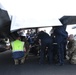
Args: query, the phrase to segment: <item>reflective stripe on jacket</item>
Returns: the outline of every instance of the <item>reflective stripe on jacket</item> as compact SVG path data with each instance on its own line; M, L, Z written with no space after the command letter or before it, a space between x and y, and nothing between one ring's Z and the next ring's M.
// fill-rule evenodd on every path
M24 51L24 42L20 41L21 40L17 40L11 43L12 47L12 51L14 52L19 51Z

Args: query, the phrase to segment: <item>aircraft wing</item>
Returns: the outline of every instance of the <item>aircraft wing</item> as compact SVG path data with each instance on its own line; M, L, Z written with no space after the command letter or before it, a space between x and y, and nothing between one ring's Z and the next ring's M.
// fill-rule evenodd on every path
M62 24L69 25L76 24L76 16L64 16L59 19L60 20Z
M60 19L47 20L36 20L32 19L24 20L19 18L15 16L12 17L11 27L10 31L11 31L23 28L35 28L39 27L37 28L46 27L57 26L61 26L63 24L58 20Z

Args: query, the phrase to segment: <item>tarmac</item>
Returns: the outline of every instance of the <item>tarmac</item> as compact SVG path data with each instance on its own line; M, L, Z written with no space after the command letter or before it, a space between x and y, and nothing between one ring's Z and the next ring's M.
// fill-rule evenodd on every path
M66 63L62 66L57 65L53 64L50 65L46 63L44 64L39 64L38 60L40 59L36 56L30 55L29 54L28 60L27 58L24 64L16 65L14 65L14 62L12 58L12 54L11 51L5 51L7 52L0 53L0 75L76 75L76 65L72 65L68 63Z

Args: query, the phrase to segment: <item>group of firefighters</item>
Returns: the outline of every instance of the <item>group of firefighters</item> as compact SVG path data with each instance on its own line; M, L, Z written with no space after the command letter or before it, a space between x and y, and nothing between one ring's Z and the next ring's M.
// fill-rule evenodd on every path
M73 64L76 64L76 54L75 56L76 50L75 52L76 48L75 47L76 43L74 39L74 36L73 35L69 35L68 37L68 34L66 30L66 25L62 25L64 26L58 26L52 27L51 34L52 35L50 35L44 31L40 31L37 33L31 34L27 33L26 36L26 37L18 35L16 35L16 39L15 40L11 42L11 46L10 47L12 50L12 56L14 60L16 66L17 65L19 64L19 60L21 64L24 63L25 59L28 57L29 53L33 53L36 57L38 55L40 56L39 60L39 64L44 64L45 62L46 57L47 59L49 64L56 63L58 65L64 65L66 59L68 59L69 62Z

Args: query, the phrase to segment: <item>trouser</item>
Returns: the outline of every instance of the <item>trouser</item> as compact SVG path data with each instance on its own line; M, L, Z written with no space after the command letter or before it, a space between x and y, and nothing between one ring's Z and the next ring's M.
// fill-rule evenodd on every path
M60 35L57 35L55 39L56 42L58 46L58 50L57 48L58 52L58 62L61 64L65 63L64 62L64 40L65 42L64 36Z
M14 59L15 65L19 64L19 59L20 61L20 63L23 64L24 63L26 58L27 58L28 55L30 50L29 51L28 49L22 58Z
M61 44L58 44L58 58L60 59L58 59L60 64L63 64L64 62L64 52L63 43L59 43Z
M56 63L58 62L58 47L57 43L55 44L53 44L53 62Z
M53 50L52 46L49 47L52 47L47 49L48 53L47 52L48 56L48 60L49 64L52 64L53 62Z
M25 60L25 56L23 57L18 59L14 59L15 65L18 65L19 63L19 59L20 61L20 63L23 64Z
M47 54L49 63L52 63L52 53L53 55L52 50L51 46L52 48L52 46L50 41L46 41L48 42L42 42L41 44L40 57L40 63L44 63L46 54L46 47L48 47L47 50Z

